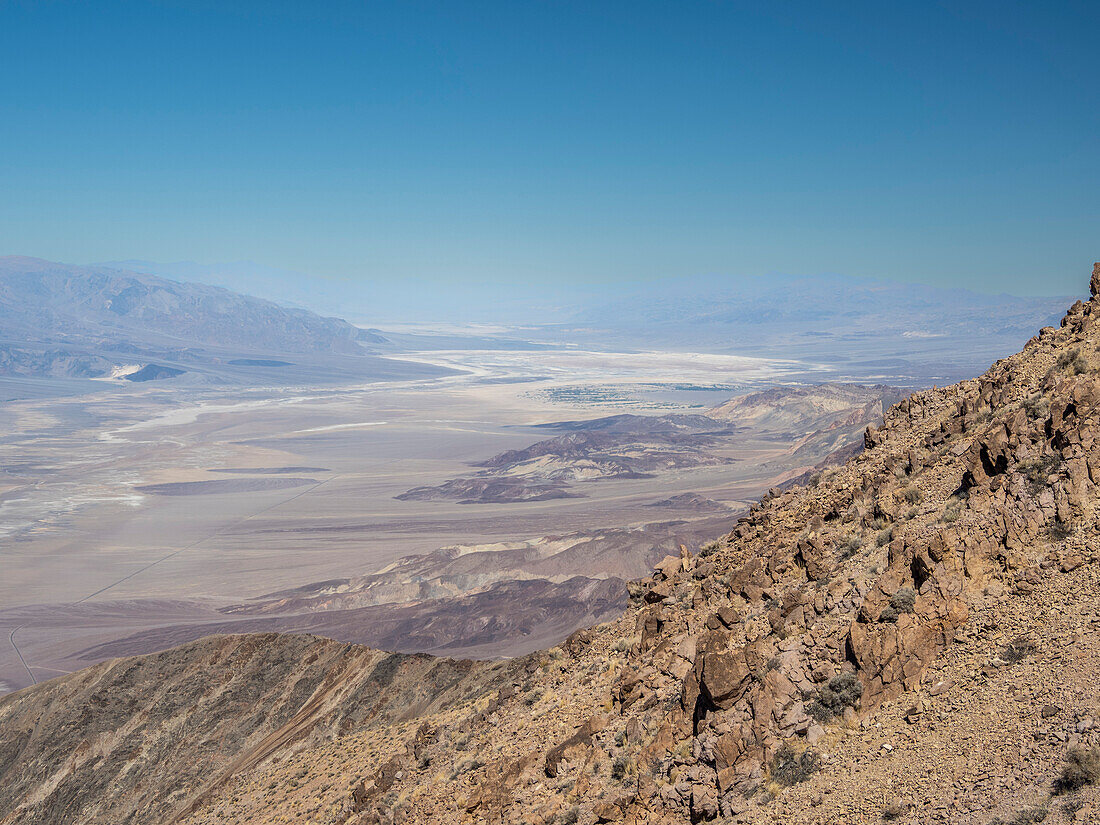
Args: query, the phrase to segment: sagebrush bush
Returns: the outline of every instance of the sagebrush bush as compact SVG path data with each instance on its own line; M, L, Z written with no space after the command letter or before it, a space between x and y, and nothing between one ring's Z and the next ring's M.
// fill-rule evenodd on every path
M847 540L840 543L839 548L840 557L845 560L851 558L862 548L863 544L862 538L857 535L850 535Z
M956 522L960 518L962 506L961 502L956 499L948 503L940 517L940 521L944 523L949 524Z
M610 774L612 779L616 781L620 781L626 776L627 760L622 757L617 757L614 761L612 765Z
M1072 525L1067 523L1054 520L1048 527L1047 531L1051 538L1057 541L1065 540L1072 532Z
M1100 783L1100 748L1074 747L1067 752L1062 772L1057 782L1057 789L1063 792L1075 791L1085 786Z
M699 557L706 557L711 555L721 547L721 542L718 540L714 540L702 545L699 551Z
M828 721L842 714L847 707L855 707L858 703L863 691L862 685L854 673L842 673L831 678L828 682L817 689L816 694L808 709L809 714L819 721Z
M790 746L785 744L780 749L773 760L771 767L771 779L782 787L788 787L804 781L821 768L821 758L817 753L811 750L807 750L798 755Z
M1045 805L1024 809L1019 811L1008 820L998 817L990 821L989 825L1038 825L1036 824L1042 822L1049 816L1049 809Z
M1024 401L1023 406L1025 411L1031 419L1036 419L1046 417L1049 412L1049 405L1041 395L1033 395Z
M1037 649L1035 643L1026 636L1021 635L1013 639L1006 647L1002 649L1001 658L1006 662L1010 664L1015 664L1020 662L1032 655Z
M1048 454L1021 462L1016 468L1027 480L1029 491L1035 496L1047 486L1049 476L1058 472L1064 463L1062 456L1057 454Z
M1061 354L1057 360L1057 366L1075 375L1083 374L1089 371L1090 367L1087 357L1077 348L1073 348Z
M917 595L913 588L907 587L902 587L890 598L890 606L899 613L909 613L913 612Z

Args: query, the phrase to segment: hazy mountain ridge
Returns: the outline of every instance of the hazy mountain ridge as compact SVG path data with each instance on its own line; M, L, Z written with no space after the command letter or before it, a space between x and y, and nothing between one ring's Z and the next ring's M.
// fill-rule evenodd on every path
M385 339L337 318L329 318L216 287L168 280L154 276L103 267L70 266L32 258L0 257L0 320L5 334L0 342L0 366L7 374L32 375L103 376L126 357L138 362L208 360L220 350L260 353L366 356Z
M1057 322L1072 297L1023 297L978 293L963 289L835 275L807 276L778 275L743 278L687 278L627 296L615 296L579 309L553 333L565 340L630 343L656 349L684 349L688 342L693 350L793 358L833 365L842 375L859 379L877 377L897 383L904 376L924 383L956 381L984 369L1001 353L1018 349L1036 328Z
M278 301L340 313L384 327L386 322L415 320L421 323L507 324L510 331L482 337L487 340L520 337L508 347L575 344L599 348L685 350L785 357L833 364L845 378L886 380L897 384L900 377L910 377L905 386L957 380L985 369L1000 353L1017 350L1036 328L1057 321L1073 297L1024 297L836 274L739 276L703 275L633 283L627 296L619 284L581 285L564 282L536 287L522 284L462 283L460 288L431 282L364 282L318 277L245 262L214 264L133 262L157 274L222 285ZM434 349L432 336L406 342L405 348ZM375 314L370 320L360 316L368 302Z

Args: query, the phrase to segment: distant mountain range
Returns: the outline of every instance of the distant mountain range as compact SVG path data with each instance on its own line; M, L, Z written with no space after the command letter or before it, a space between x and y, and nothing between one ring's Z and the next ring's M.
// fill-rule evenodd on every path
M969 290L832 275L722 279L703 278L669 282L577 311L569 321L542 334L580 343L631 344L649 349L718 352L794 359L833 366L839 373L835 379L880 380L912 386L960 380L981 372L1003 352L1016 350L1040 327L1058 323L1064 308L1074 297L1023 297L977 293Z
M907 386L959 379L983 371L1001 352L1017 350L1038 327L1056 322L1072 297L1022 297L834 274L741 276L704 275L631 283L628 291L616 282L580 286L568 280L540 284L477 282L356 281L318 277L248 262L209 264L133 261L117 264L171 278L209 283L386 327L386 322L493 324L523 328L511 332L544 344L576 344L596 348L684 350L787 357L835 365L842 378L894 380L908 378Z
M114 377L140 381L173 378L197 366L226 368L229 372L293 366L298 359L248 358L255 355L368 357L386 339L344 321L208 285L174 281L152 275L103 266L74 266L25 257L4 257L0 259L0 375L75 377ZM419 365L408 365L413 374L426 371Z
M1056 322L1068 298L1024 298L836 275L737 277L704 276L634 284L628 293L612 283L588 287L524 284L502 291L498 286L465 282L426 289L423 283L368 284L316 277L246 262L214 265L131 261L75 267L31 258L0 258L0 375L98 377L155 364L184 370L198 362L256 369L273 355L366 356L436 348L482 349L569 345L597 349L649 349L728 353L792 359L831 367L833 380L882 381L911 387L958 380L983 370L1001 352L1017 349L1040 326ZM362 321L496 323L497 333L471 328L470 334L382 335L313 311L332 311ZM351 370L360 373L369 362L358 361ZM817 382L822 376L808 373L801 380Z

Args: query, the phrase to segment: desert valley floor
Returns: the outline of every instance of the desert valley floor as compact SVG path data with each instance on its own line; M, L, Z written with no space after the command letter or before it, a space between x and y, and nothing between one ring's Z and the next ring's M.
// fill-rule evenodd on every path
M459 554L649 523L680 522L684 540L697 538L682 522L707 522L702 536L716 536L734 512L779 481L806 470L787 439L749 429L718 446L714 460L639 476L577 481L567 497L499 503L394 499L407 490L474 473L469 465L556 435L540 425L616 414L696 413L745 390L784 381L806 381L825 371L813 364L688 353L603 353L556 350L428 352L409 357L462 372L442 378L341 387L216 388L102 383L102 391L9 400L0 410L5 435L0 440L0 622L6 642L0 652L0 682L7 691L86 665L88 648L150 627L225 620L217 608L305 584L374 573L403 558L458 546ZM643 554L612 574L639 576L652 560ZM699 494L694 500L668 498L688 491ZM503 653L490 645L473 653ZM549 573L561 581L570 569Z

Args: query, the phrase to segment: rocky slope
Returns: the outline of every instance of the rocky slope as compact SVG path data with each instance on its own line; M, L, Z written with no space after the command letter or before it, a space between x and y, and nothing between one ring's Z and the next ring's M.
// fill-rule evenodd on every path
M800 486L774 491L703 553L668 556L649 578L631 585L631 605L621 618L574 634L562 646L504 663L470 665L434 697L415 668L371 680L381 654L335 645L324 664L357 685L389 682L367 699L344 699L305 683L292 701L257 701L187 714L195 696L172 688L201 665L204 689L262 678L197 652L200 645L256 645L268 655L291 661L319 642L288 637L242 637L206 642L145 659L111 662L0 700L0 822L375 823L819 823L852 822L961 823L1096 822L1100 817L1100 533L1095 520L1100 467L1100 264L1096 265L1090 303L1075 303L1058 328L1044 328L1020 353L999 361L980 378L916 394L891 408L882 428L868 428L862 453ZM123 737L131 720L147 720L179 719L170 739ZM211 764L211 770L158 771L156 742L172 741L174 761ZM283 697L296 677L276 669L261 681ZM240 743L257 727L269 732L271 748ZM122 676L129 671L154 673L167 690ZM304 711L318 695L328 704L324 722ZM117 704L111 713L89 697L107 694ZM376 717L354 716L368 702L383 709ZM418 688L425 699L408 703L402 696ZM217 725L218 747L204 749ZM464 666L438 662L447 674ZM300 670L315 672L307 654Z
M456 702L487 666L474 663L383 653L305 636L260 635L211 637L184 647L141 658L107 662L45 685L17 700L0 704L4 732L0 758L0 822L163 822L186 813L228 778L270 758L350 729L391 724Z

